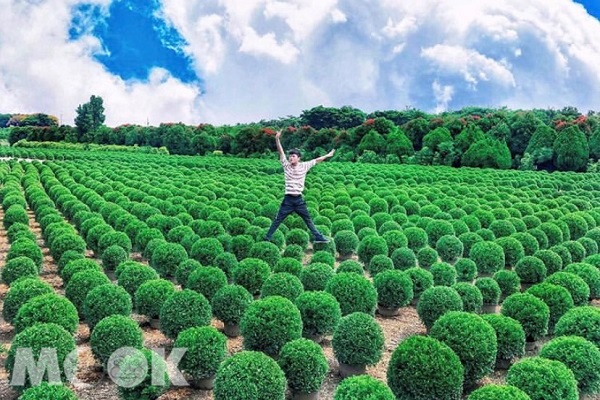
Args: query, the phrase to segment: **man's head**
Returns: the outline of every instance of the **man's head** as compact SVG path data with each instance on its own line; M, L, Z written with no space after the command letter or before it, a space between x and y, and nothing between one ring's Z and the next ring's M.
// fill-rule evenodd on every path
M297 149L293 149L288 152L288 156L289 162L293 165L295 165L300 161L301 155L300 151Z

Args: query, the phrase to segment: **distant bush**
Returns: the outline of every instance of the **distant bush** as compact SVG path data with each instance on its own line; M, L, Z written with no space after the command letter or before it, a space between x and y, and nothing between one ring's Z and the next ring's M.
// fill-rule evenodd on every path
M175 339L180 332L191 327L204 326L209 325L212 317L212 312L210 304L203 295L188 289L182 291L176 292L167 299L161 307L159 316L160 322L160 329L168 338Z
M462 301L460 296L455 289L444 286L434 286L424 291L420 297L417 306L417 312L420 318L429 331L437 319L449 311L462 311L463 307Z

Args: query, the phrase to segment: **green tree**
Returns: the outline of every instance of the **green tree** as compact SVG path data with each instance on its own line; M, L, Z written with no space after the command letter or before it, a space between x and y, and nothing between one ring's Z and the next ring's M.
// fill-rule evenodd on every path
M526 154L530 154L531 162L535 165L540 165L553 159L553 146L557 135L555 129L543 124L536 129L531 138L525 151Z
M597 127L592 134L590 138L589 144L590 152L590 156L597 160L600 159L600 127Z
M472 167L488 168L507 169L511 167L512 163L510 151L506 143L490 138L484 138L484 139L472 144L464 154L461 161L463 166Z
M533 134L542 122L536 117L535 113L529 111L525 112L518 112L514 113L510 121L511 134L508 143L512 156L521 155L525 152L527 146Z
M498 140L502 140L506 141L509 140L511 132L509 126L504 122L502 122L492 127L487 133L488 136Z
M76 110L75 124L78 132L78 142L91 142L96 135L97 132L104 123L105 119L103 101L102 97L98 96L92 95L88 103L80 104Z
M455 141L455 146L458 151L462 154L466 152L470 147L473 144L485 138L483 131L477 126L473 124L469 124L461 133L456 136Z
M386 149L386 153L396 155L400 158L404 156L410 156L414 154L414 150L412 142L407 137L402 130L397 130L396 132L389 134L386 138L387 145Z
M300 116L300 120L303 125L308 125L317 130L326 128L348 129L360 125L366 118L366 114L360 110L349 106L344 106L339 109L320 105L309 110L304 110Z
M419 117L410 121L403 126L403 129L407 136L411 141L415 150L420 150L423 146L422 142L423 138L429 131L429 122L424 118Z
M386 141L381 134L374 130L370 130L362 139L358 147L359 154L361 154L368 150L372 151L378 155L383 155L386 149Z
M423 141L423 145L431 149L432 151L437 152L441 143L448 142L452 142L452 138L449 130L443 127L439 127L430 132L424 136Z
M585 171L590 154L589 146L585 135L577 126L573 125L560 131L553 145L554 153L554 164L559 170L566 171Z

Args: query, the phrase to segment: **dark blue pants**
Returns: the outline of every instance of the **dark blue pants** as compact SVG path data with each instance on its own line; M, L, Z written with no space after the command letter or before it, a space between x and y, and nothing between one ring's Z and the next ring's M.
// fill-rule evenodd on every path
M279 226L290 213L296 212L303 220L315 238L321 238L322 236L315 226L309 214L306 203L302 196L295 196L286 194L282 202L278 213L265 237L266 240L270 240L272 236Z

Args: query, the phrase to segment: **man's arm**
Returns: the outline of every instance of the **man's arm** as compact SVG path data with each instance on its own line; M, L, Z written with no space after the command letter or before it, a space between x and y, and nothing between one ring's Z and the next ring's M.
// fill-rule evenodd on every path
M335 149L334 149L330 151L330 152L323 156L319 157L315 159L316 163L322 162L323 161L327 159L332 157L334 155L335 151Z
M280 157L280 160L284 160L286 158L284 150L280 142L280 138L282 133L281 129L276 132L276 137L275 135L277 149Z

